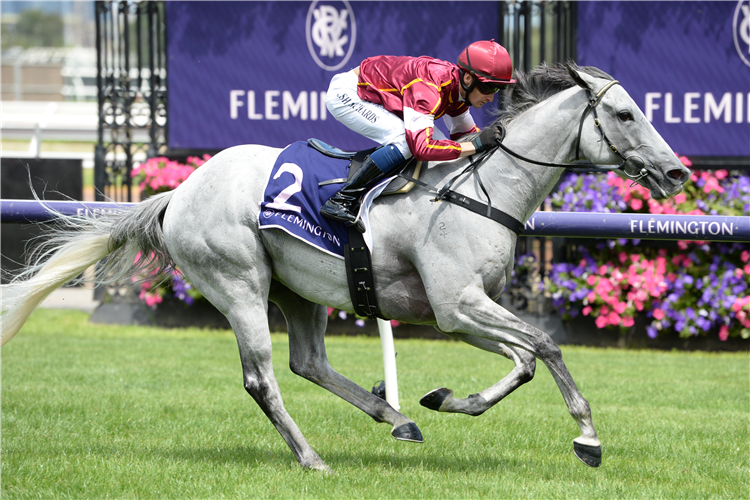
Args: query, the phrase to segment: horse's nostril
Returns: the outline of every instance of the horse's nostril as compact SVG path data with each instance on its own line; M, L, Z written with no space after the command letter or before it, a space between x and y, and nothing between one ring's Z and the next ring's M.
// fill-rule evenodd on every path
M678 169L673 169L668 172L668 176L672 178L672 179L679 180L683 177L684 174L682 170Z

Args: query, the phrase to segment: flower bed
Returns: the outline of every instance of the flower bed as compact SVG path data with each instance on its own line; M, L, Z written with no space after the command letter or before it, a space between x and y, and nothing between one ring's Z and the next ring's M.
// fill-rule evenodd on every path
M568 262L555 263L540 288L551 298L555 307L566 319L581 315L594 317L598 328L617 327L626 330L634 326L636 315L645 315L648 319L646 330L651 339L667 333L686 337L716 333L722 341L731 336L750 338L750 245L735 243L677 242L650 242L620 239L616 240L593 240L589 245L577 244L568 249ZM631 186L614 174L566 174L550 201L555 209L565 211L650 213L654 214L747 215L750 211L750 175L742 172L719 170L695 172L683 192L671 199L659 202L649 198L648 190L640 186ZM683 157L683 164L690 161Z
M133 182L138 184L143 199L156 194L173 190L183 182L198 168L211 158L204 154L202 158L194 157L188 157L185 164L163 157L157 157L149 159L144 163L137 165L132 171ZM166 298L173 297L178 299L188 305L192 305L197 300L205 300L202 296L182 275L179 269L172 268L168 279L157 282L152 280L142 281L141 277L133 278L133 282L140 282L139 298L150 307L154 308ZM135 260L141 259L139 254Z

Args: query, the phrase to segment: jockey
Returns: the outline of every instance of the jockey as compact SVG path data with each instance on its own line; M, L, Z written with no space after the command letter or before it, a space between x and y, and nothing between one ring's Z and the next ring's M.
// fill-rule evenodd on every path
M494 94L503 87L516 82L512 78L512 63L506 49L492 40L473 42L459 54L457 65L430 57L376 56L364 60L359 67L333 77L327 95L327 108L334 117L351 129L383 145L365 158L362 165L339 191L322 206L320 211L323 216L341 221L350 226L356 224L360 232L365 230L358 218L361 198L376 181L387 175L397 173L400 166L412 156L421 161L447 161L481 152L494 146L501 137L495 127L486 128L472 141L459 143L454 140L467 133L479 131L470 113L470 107L480 108L494 100ZM442 116L450 132L450 140L434 125L434 120Z

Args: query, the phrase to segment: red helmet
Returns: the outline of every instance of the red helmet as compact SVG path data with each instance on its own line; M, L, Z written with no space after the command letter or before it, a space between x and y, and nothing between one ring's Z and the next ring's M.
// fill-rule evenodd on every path
M506 49L492 40L488 41L484 40L475 42L471 44L460 53L457 64L462 69L472 74L479 80L483 82L497 85L504 84L511 84L516 82L512 77L513 69L511 60Z

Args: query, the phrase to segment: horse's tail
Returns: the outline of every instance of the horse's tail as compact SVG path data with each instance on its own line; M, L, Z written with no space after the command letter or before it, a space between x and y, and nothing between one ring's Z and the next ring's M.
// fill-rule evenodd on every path
M0 345L7 343L20 329L34 309L53 291L64 284L75 279L87 269L109 255L108 259L98 268L93 282L103 285L114 283L139 276L139 281L159 281L165 277L171 264L171 259L167 250L161 225L163 214L173 194L169 192L151 198L124 212L96 217L68 216L55 212L56 220L50 236L44 235L45 241L33 254L30 265L8 284L0 286Z

